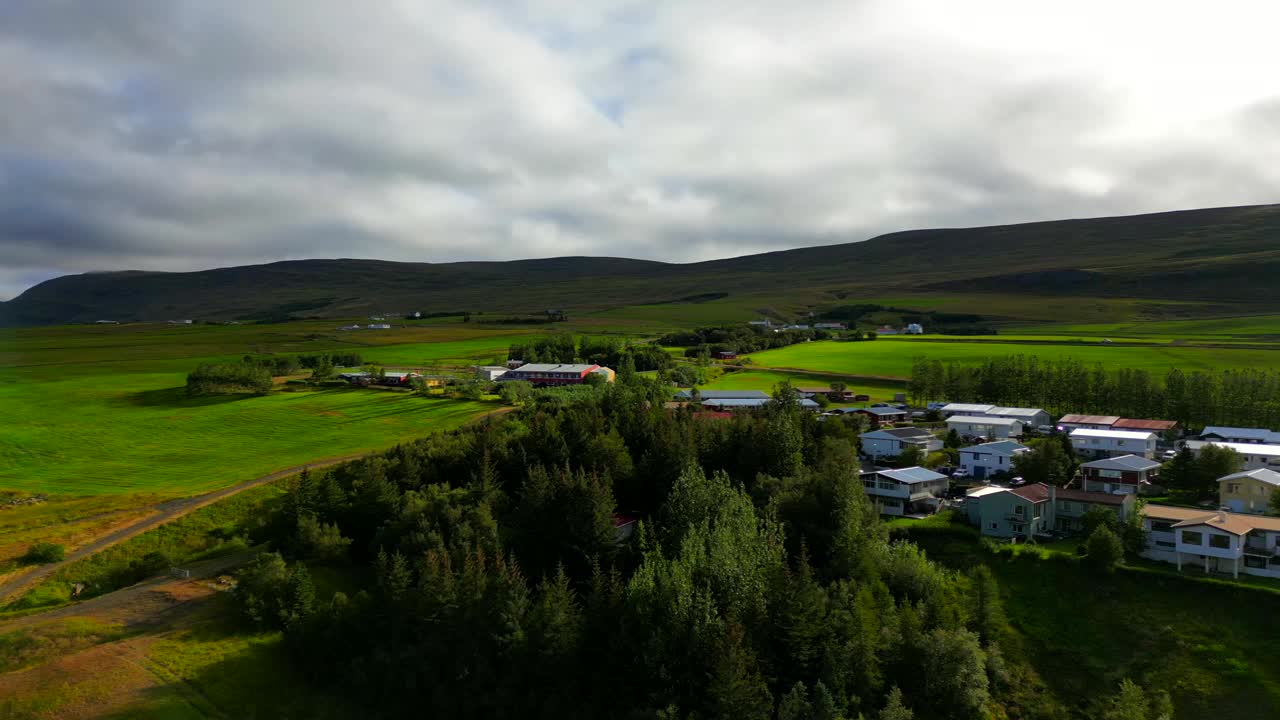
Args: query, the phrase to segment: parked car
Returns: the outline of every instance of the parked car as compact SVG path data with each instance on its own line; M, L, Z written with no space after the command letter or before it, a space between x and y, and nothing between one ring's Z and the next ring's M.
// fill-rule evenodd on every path
M1040 425L1036 427L1037 432L1044 434L1050 434L1054 433L1058 429L1053 425Z
M961 479L970 477L968 471L962 468L958 468L949 476L953 479Z
M1172 449L1164 451L1161 457L1165 460L1171 460L1177 456L1177 451Z
M1013 487L1018 487L1025 484L1025 479L1021 476L1014 476L1010 481L1010 485Z

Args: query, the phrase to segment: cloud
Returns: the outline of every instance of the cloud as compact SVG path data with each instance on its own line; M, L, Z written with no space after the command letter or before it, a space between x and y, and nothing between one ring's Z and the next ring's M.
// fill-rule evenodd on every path
M0 5L0 298L54 274L109 269L186 269L306 257L369 257L430 262L591 254L687 261L813 244L854 241L897 229L999 223L1275 201L1280 185L1277 84L1270 35L1280 9L1253 2L1062 3L813 0L797 4L718 0L570 2L566 0L350 3L270 0L256 3L134 0L110 3L17 1Z

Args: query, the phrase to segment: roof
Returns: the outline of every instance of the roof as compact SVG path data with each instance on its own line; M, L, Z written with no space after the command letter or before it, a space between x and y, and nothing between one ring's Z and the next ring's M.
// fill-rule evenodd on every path
M1119 416L1090 415L1076 414L1068 414L1060 418L1058 422L1061 424L1078 424L1101 425L1111 426L1116 422L1120 420Z
M701 404L704 406L719 407L762 407L773 401L767 395L763 398L718 398L704 399ZM805 408L815 408L819 407L818 403L807 399L799 399L798 406Z
M1139 456L1130 454L1121 456L1096 460L1082 464L1081 467L1126 471L1144 471L1160 467L1161 463Z
M699 390L700 399L768 399L771 397L766 393L759 390ZM692 390L682 390L676 393L676 397L688 398L692 397Z
M876 474L889 478L901 483L908 484L940 480L946 480L946 476L919 466L914 466L908 468L876 471Z
M1176 429L1179 423L1177 421L1163 420L1151 420L1122 418L1111 425L1115 429L1146 430L1156 432L1163 432Z
M1149 440L1154 438L1154 433L1147 431L1130 431L1108 430L1079 428L1071 431L1070 437L1087 437L1132 440Z
M1056 490L1055 494L1058 499L1063 499L1089 503L1097 503L1113 505L1123 505L1126 495L1110 493L1086 491L1066 488L1060 488Z
M1267 429L1227 427L1223 426L1208 426L1200 433L1203 438L1212 435L1226 439L1238 439L1262 442L1280 442L1280 434Z
M1261 456L1280 457L1280 445L1210 441L1193 441L1185 442L1187 447L1194 451L1198 450L1207 445L1211 445L1231 449L1241 454Z
M864 433L860 437L875 439L895 439L899 440L908 439L925 439L933 437L932 433L922 428L910 427L905 428L895 428L885 429Z
M1143 507L1143 514L1150 519L1173 521L1176 527L1188 527L1204 524L1241 535L1253 529L1280 532L1280 518L1234 513L1227 511L1207 511L1202 509L1150 504ZM1218 516L1225 516L1225 521Z
M1173 527L1183 527L1208 526L1237 535L1245 535L1254 529L1254 525L1241 515L1224 511L1219 511L1195 518L1191 518L1175 523Z
M985 443L959 449L959 452L963 452L1011 456L1016 453L1030 449L1026 446L1013 440L1002 440Z
M612 514L613 527L618 528L637 522L637 518L619 514Z
M1000 425L1011 426L1014 422L1021 422L1016 419L985 416L978 416L956 415L946 419L946 423L964 423L986 425Z
M1016 418L1020 418L1024 417L1029 418L1041 414L1048 414L1045 410L1038 408L998 407L994 407L987 411L987 414L999 416L1012 416Z
M592 364L569 364L547 363L528 363L508 372L528 373L532 372L537 373L557 372L566 373L583 373L594 369L599 366Z
M950 403L940 408L940 412L965 413L984 413L989 411L995 407L987 404Z
M1280 486L1280 473L1269 469L1256 469L1248 471L1239 472L1219 478L1218 482L1237 480L1247 478L1254 479L1273 486Z
M1022 498L1034 502L1043 502L1048 500L1049 490L1048 486L1043 483L1036 483L1010 489L1009 492Z
M976 498L995 493L1008 491L1007 489L999 486L983 486L975 488L971 488L966 491L966 498Z
M878 416L905 415L907 414L905 410L889 407L870 407L866 408L859 408L854 411L857 412L867 413Z

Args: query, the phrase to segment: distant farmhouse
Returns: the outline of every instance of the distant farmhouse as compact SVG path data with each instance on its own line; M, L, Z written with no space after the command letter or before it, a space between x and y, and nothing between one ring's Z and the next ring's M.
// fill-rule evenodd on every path
M528 363L508 370L496 379L500 382L523 380L537 386L558 386L583 384L592 373L599 371L611 382L613 371L595 364Z

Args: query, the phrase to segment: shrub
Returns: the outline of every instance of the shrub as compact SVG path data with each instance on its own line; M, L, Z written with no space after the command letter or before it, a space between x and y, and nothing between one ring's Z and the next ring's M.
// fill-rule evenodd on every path
M1095 529L1086 542L1086 559L1091 566L1098 570L1109 573L1114 571L1115 567L1124 556L1124 548L1118 536L1103 524Z
M31 545L25 554L20 558L20 562L31 565L58 562L65 558L65 547L60 544L44 542L39 542Z

